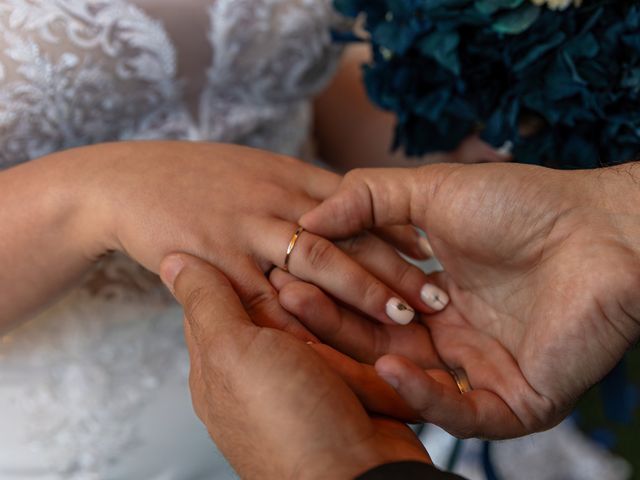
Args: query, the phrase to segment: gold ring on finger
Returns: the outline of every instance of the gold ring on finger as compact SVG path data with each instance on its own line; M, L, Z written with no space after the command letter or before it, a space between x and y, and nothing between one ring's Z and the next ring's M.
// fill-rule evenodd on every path
M473 389L471 385L467 375L464 369L459 368L457 369L450 370L450 373L454 380L461 394L464 394L472 391Z
M303 232L304 232L304 228L299 225L295 232L291 238L287 248L283 269L286 273L289 271L288 267L291 255L295 247L298 240Z

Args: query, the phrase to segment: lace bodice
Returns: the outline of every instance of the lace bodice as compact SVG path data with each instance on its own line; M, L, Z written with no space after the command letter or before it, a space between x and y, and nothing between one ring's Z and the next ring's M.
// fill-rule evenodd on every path
M330 40L330 23L334 17L330 0L186 0L179 5L166 0L140 0L133 2L118 0L0 0L0 165L10 165L65 148L108 140L171 138L241 143L296 155L307 135L308 97L320 90L332 73L336 51ZM202 17L209 19L201 29L190 28L191 24L200 25Z
M106 141L161 138L232 142L298 155L307 139L310 116L309 99L329 81L339 53L329 38L334 14L329 0L0 0L0 169L66 148ZM126 479L174 480L229 477L204 429L193 415L187 388L187 354L183 343L181 313L156 280L121 256L104 261L81 287L43 314L0 340L0 478L53 480Z

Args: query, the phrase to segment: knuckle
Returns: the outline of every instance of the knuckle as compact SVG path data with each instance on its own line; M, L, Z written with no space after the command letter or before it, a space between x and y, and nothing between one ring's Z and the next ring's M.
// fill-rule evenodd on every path
M199 324L201 315L206 315L205 308L206 308L207 288L200 286L192 289L185 298L184 307L185 316L191 324L197 327Z
M462 439L476 438L482 434L478 428L477 422L472 415L462 415L453 421L449 418L443 416L438 423L444 428L457 438ZM426 412L421 412L424 418L426 419Z
M475 438L479 435L476 429L470 426L463 425L452 430L452 432L456 438L463 440L466 439Z
M373 346L375 354L379 357L390 353L391 335L388 330L384 329L373 329Z
M416 276L421 275L421 271L416 267L412 265L401 259L400 258L397 267L396 266L395 276L397 284L402 285L411 285L415 284Z
M334 244L327 240L322 238L318 238L308 243L305 243L305 251L307 260L311 268L316 271L322 271L329 267L335 259L335 252L336 248Z
M391 297L387 293L386 287L378 280L372 277L367 279L363 282L363 290L362 297L366 303L373 304L381 303L382 304L386 303L387 297Z
M345 240L341 241L339 245L343 250L351 255L358 256L367 251L371 246L371 235L364 233L362 234L353 236Z
M568 408L563 409L558 407L550 398L543 396L539 396L533 404L528 405L528 407L516 413L516 415L522 427L529 432L535 432L544 430L553 426L569 412Z
M292 333L296 331L296 319L283 308L280 304L278 292L273 289L255 293L252 297L247 300L244 305L245 309L255 325L262 327L266 327L290 332Z
M363 168L355 168L346 173L344 177L344 181L350 183L354 183L358 182L363 181L367 174L367 170Z
M278 302L278 294L274 288L264 288L250 295L245 301L245 308L250 314L264 311L274 307L272 306Z
M344 182L349 188L350 192L349 197L350 201L344 202L342 206L342 217L352 231L356 231L369 228L375 224L375 209L374 196L367 181L368 172L361 169L355 169L346 174Z

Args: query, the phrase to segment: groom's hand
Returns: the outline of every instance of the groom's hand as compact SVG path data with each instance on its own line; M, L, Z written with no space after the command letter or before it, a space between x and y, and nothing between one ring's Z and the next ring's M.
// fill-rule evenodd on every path
M437 423L458 436L512 437L552 426L566 415L579 396L608 372L640 335L640 166L636 164L596 171L562 172L532 166L490 164L467 166L438 165L409 170L361 170L348 175L338 193L301 219L302 226L317 234L339 239L371 227L411 223L425 230L446 272L439 277L440 286L450 294L451 305L441 313L424 318L441 359L450 368L465 368L474 391L461 395L450 379L418 367L415 363L397 355L383 356L376 361L376 369L426 421ZM333 328L325 322L322 328L329 331Z
M309 345L284 332L254 326L232 287L222 274L209 265L186 255L171 255L163 261L161 272L164 281L185 308L185 334L191 359L190 383L195 410L221 451L243 478L278 479L352 478L377 465L402 460L430 461L428 455L412 431L403 424L392 420L371 418L348 387Z

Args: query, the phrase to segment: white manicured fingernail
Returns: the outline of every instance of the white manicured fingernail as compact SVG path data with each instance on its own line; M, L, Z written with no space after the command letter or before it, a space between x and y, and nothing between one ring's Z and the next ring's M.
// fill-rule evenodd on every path
M386 312L389 317L398 324L405 325L409 324L415 316L415 311L403 301L397 298L393 297L387 302L386 307Z
M430 284L425 284L421 290L421 298L424 303L428 306L437 311L441 311L449 304L450 300L449 296L442 290L434 285Z
M421 237L418 241L418 245L420 249L426 256L430 257L434 257L434 253L430 243L426 237Z

